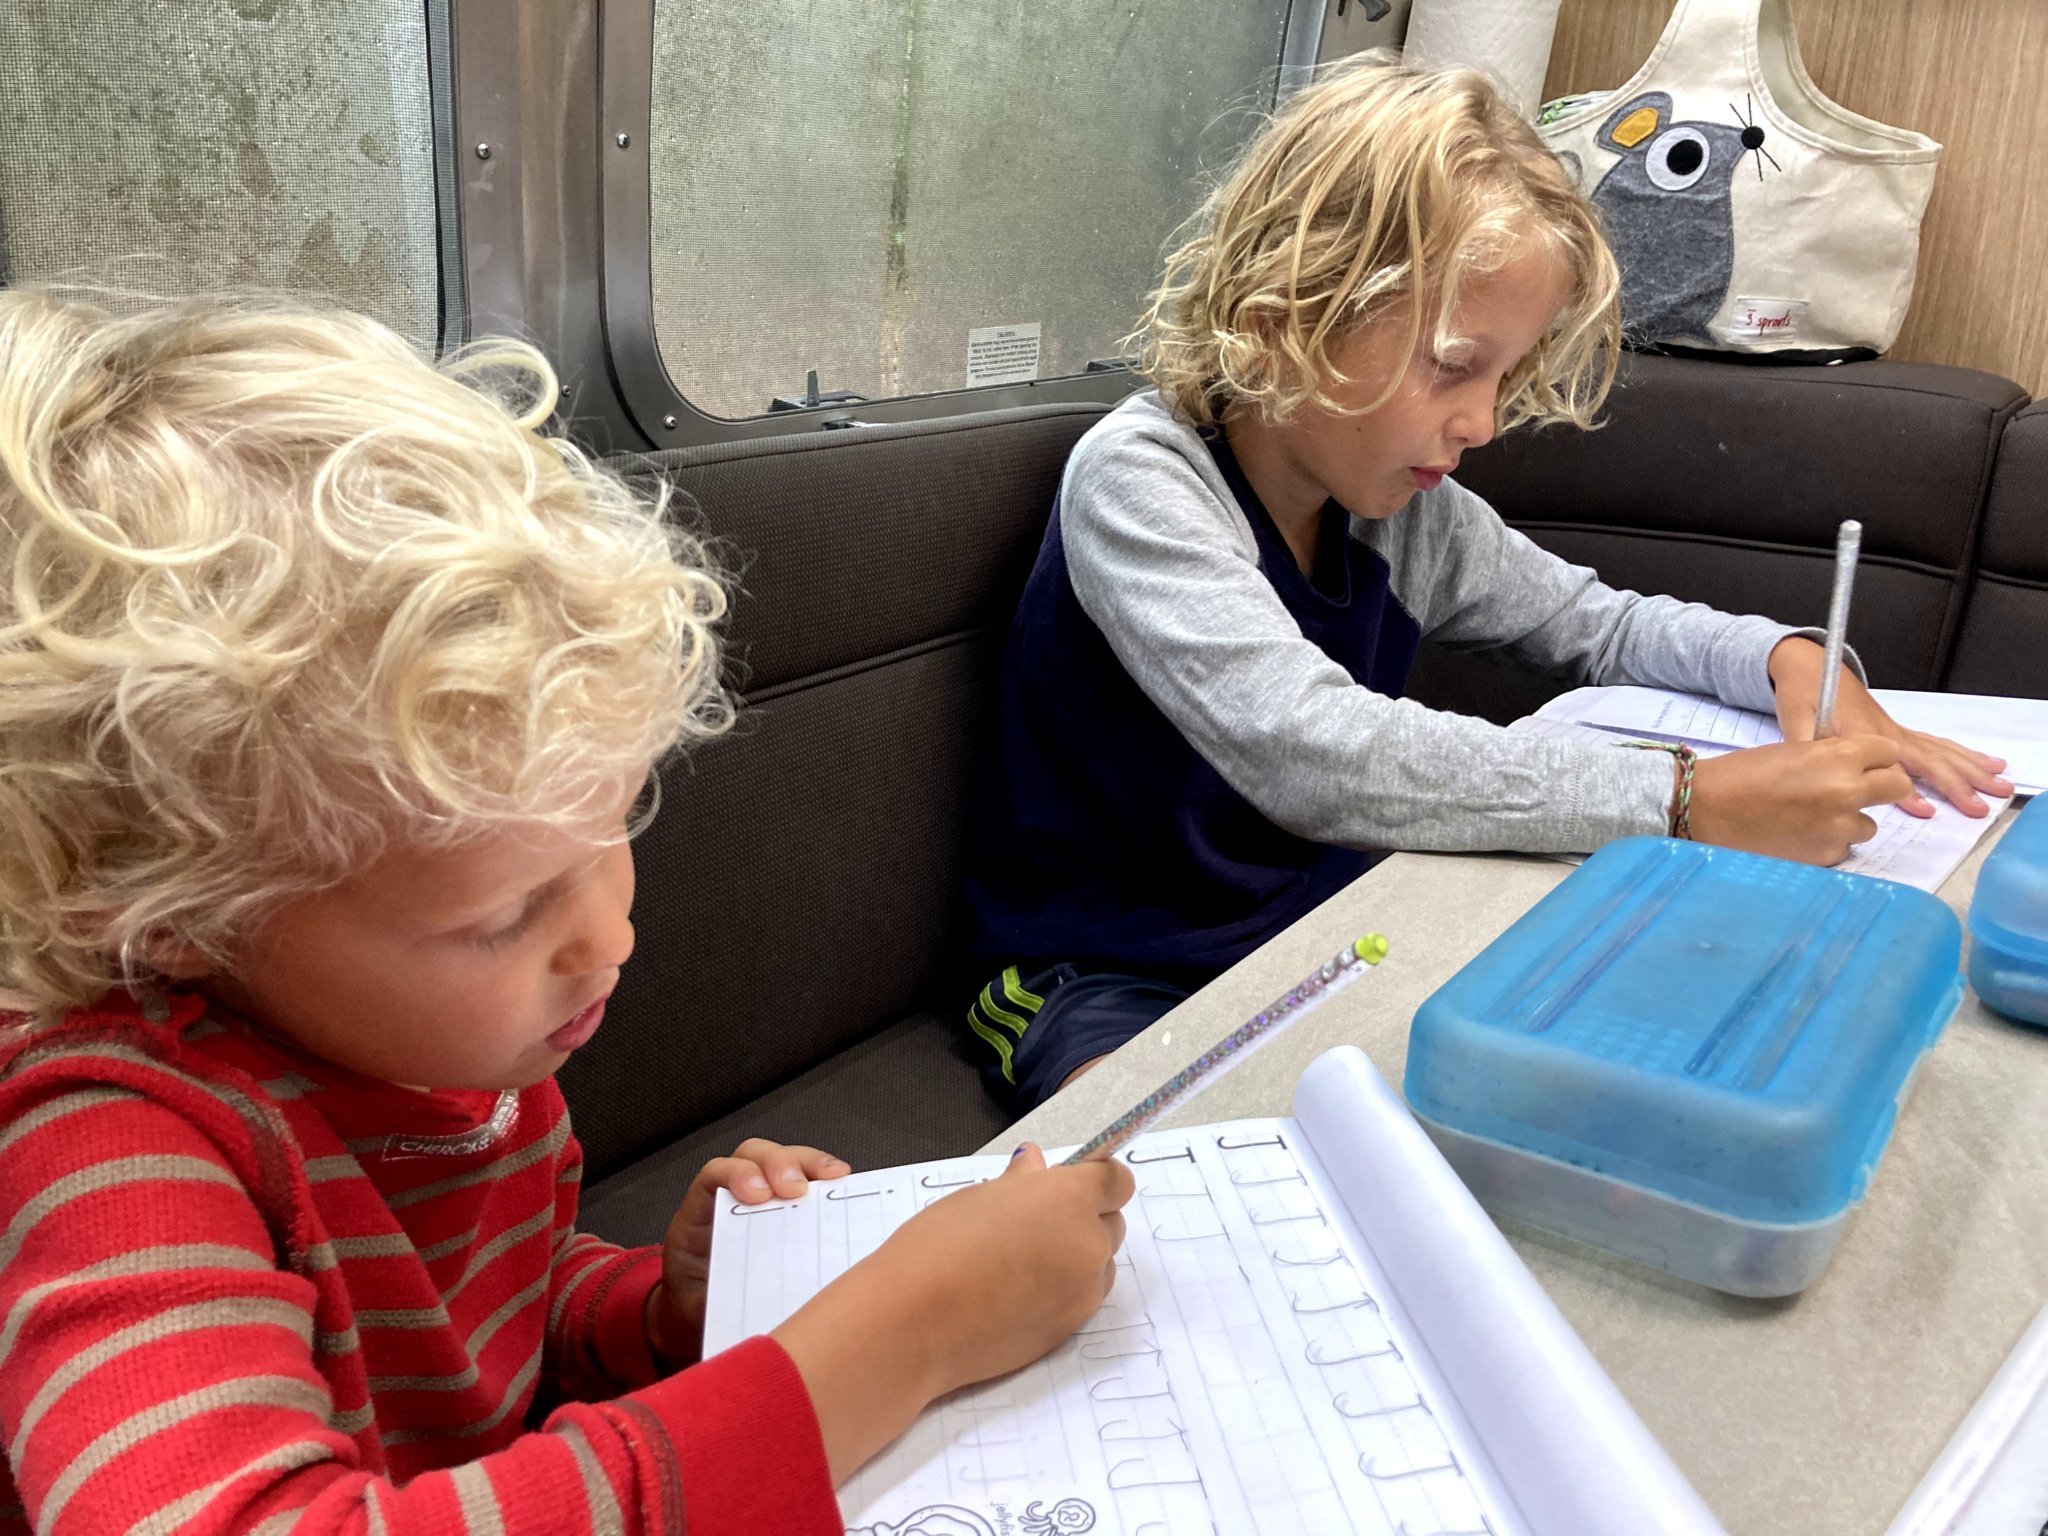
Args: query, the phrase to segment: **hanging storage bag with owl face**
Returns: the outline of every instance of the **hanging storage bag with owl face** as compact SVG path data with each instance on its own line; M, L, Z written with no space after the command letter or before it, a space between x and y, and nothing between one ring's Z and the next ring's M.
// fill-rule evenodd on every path
M1876 354L1891 346L1907 313L1917 258L1918 232L1942 146L1921 134L1884 125L1845 110L1824 96L1803 68L1788 0L1678 0L1660 41L1633 78L1615 92L1550 103L1539 118L1539 130L1599 210L1622 270L1623 327L1632 345L1700 348L1807 361Z

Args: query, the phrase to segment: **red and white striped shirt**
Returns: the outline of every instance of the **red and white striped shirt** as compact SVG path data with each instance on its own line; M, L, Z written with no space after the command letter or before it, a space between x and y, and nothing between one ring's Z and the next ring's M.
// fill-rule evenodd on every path
M661 1273L658 1249L625 1251L573 1230L581 1157L553 1080L516 1092L410 1091L293 1054L191 996L174 997L160 1019L120 995L45 1032L8 1035L0 1065L0 1533L337 1533L479 1536L683 1532L699 1536L841 1536L816 1417L792 1362L774 1341L759 1338L664 1380L645 1339L644 1306Z

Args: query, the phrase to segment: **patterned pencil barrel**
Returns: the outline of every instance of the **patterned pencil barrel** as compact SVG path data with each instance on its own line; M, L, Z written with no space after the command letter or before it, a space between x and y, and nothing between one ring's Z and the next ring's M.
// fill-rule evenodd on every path
M1388 941L1376 931L1359 938L1267 1007L1122 1114L1065 1160L1069 1164L1110 1156L1164 1113L1171 1105L1198 1084L1229 1069L1248 1047L1381 962L1388 952Z

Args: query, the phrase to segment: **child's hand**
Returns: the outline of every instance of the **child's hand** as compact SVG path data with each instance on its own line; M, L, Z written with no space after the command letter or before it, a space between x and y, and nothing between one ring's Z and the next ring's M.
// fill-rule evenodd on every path
M1126 1231L1121 1209L1135 1191L1131 1170L1114 1159L1048 1169L1041 1149L1029 1144L1019 1149L1001 1178L955 1192L906 1222L874 1257L923 1302L925 1329L943 1362L944 1391L1002 1374L1034 1361L1064 1340L1102 1304L1114 1281L1113 1260Z
M935 1396L1027 1365L1067 1338L1104 1301L1114 1281L1114 1256L1125 1235L1121 1209L1135 1190L1130 1169L1111 1159L1048 1169L1037 1147L1020 1148L1003 1176L941 1198L902 1225L877 1251L849 1270L774 1332L797 1365L816 1408L835 1482L843 1479L902 1430Z
M1893 743L1878 736L1857 736L1756 747L1699 760L1695 770L1690 823L1695 840L1807 863L1833 865L1845 858L1851 845L1873 837L1877 825L1863 810L1902 800L1912 787Z
M647 1315L648 1338L658 1360L672 1370L695 1362L701 1353L714 1215L719 1191L728 1190L742 1203L751 1205L803 1195L812 1179L839 1178L853 1171L845 1161L810 1147L781 1145L757 1138L743 1143L732 1156L708 1162L694 1179L663 1239L663 1282L650 1294Z
M2014 787L2000 775L2007 765L2004 760L1979 753L1946 739L1902 727L1887 714L1860 680L1845 667L1839 683L1834 723L1838 736L1877 736L1892 742L1908 778L1927 781L1954 806L1975 818L1987 815L1989 808L1980 795L2011 796ZM1824 660L1824 649L1810 640L1794 636L1778 642L1767 663L1776 694L1777 714L1787 742L1812 741ZM1910 814L1924 818L1935 815L1935 806L1910 783L1897 803Z

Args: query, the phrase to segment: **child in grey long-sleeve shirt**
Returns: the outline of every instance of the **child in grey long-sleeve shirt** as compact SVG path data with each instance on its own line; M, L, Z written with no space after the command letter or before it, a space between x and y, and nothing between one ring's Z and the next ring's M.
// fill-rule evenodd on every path
M1978 815L2002 764L1891 723L1855 676L1843 677L1836 740L1810 742L1821 647L1780 623L1612 589L1507 528L1486 503L1446 478L1461 454L1519 419L1588 420L1604 394L1617 335L1615 267L1587 207L1533 134L1477 76L1433 76L1372 59L1338 68L1289 104L1206 207L1205 229L1173 257L1146 322L1144 363L1157 388L1125 402L1077 444L1008 641L992 772L978 801L969 891L983 985L967 1012L999 1094L1026 1109L1394 849L1582 851L1634 832L1689 836L1825 863L1873 830L1864 808L1896 801L1926 812L1909 770ZM1782 717L1788 744L1697 763L1689 755L1603 749L1519 734L1400 698L1419 639L1459 648L1498 648L1536 669L1582 682L1648 684L1710 694Z

